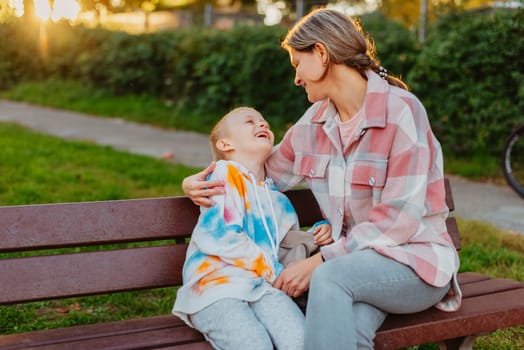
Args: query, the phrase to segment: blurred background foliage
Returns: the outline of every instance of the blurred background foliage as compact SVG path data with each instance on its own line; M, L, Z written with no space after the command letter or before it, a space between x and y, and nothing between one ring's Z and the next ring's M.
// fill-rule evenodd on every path
M24 82L49 80L74 81L91 88L102 89L115 96L139 95L157 98L173 111L174 119L182 115L194 119L194 130L205 132L226 111L237 105L250 105L260 110L277 129L283 130L299 118L308 105L304 92L293 85L294 74L287 53L278 46L288 28L284 25L238 25L226 30L193 26L177 30L159 31L140 35L70 24L64 21L46 23L47 40L46 55L41 54L41 25L23 16L0 24L0 90L7 90ZM389 72L402 77L425 105L436 133L448 153L467 157L478 154L499 156L505 138L512 127L524 121L524 68L521 61L524 54L524 9L500 10L448 11L430 24L426 40L421 44L414 30L394 16L386 16L388 6L359 18L364 30L370 34L376 45L379 59Z
M423 101L430 114L434 129L451 153L470 156L476 153L499 154L505 139L512 128L524 121L524 67L521 62L524 55L524 10L514 13L472 13L468 12L450 15L437 21L408 77L414 90Z

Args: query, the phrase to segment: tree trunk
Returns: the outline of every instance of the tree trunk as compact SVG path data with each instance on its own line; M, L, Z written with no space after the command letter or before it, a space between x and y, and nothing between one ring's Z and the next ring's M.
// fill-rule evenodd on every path
M418 36L419 42L424 42L426 36L427 18L427 8L428 4L427 0L421 0L420 18Z

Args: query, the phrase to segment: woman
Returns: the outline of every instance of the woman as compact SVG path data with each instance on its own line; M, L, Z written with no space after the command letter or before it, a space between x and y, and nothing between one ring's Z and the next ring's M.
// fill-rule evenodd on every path
M456 279L459 263L458 256L446 229L445 220L448 214L445 197L442 150L432 131L424 107L402 81L389 75L375 60L372 46L355 22L341 13L331 9L316 9L296 23L283 40L282 47L287 50L296 73L295 84L304 88L312 105L295 125L291 127L266 163L267 174L281 190L285 191L305 181L314 194L324 214L331 223L334 243L322 247L320 253L287 267L273 284L294 298L309 289L306 317L306 349L373 349L374 335L388 313L412 313L434 306L446 311L454 311L460 307L461 295ZM204 181L212 166L184 180L183 189L198 205L213 205L207 197L221 192L221 183Z

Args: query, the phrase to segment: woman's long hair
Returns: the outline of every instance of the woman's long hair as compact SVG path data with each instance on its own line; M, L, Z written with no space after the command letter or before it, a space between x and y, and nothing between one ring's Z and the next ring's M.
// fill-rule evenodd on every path
M280 46L289 51L292 48L298 51L311 51L316 43L322 43L327 49L330 62L338 64L342 63L359 71L362 76L367 79L365 72L370 69L388 81L389 84L408 90L407 85L401 80L387 73L377 60L375 54L376 54L375 47L371 39L366 36L358 23L342 13L335 10L323 8L313 10L295 24L289 31Z

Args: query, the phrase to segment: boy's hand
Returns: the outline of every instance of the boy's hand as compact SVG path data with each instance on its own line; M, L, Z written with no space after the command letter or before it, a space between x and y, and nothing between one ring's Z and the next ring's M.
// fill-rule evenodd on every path
M334 241L331 234L331 225L329 224L322 224L314 228L313 233L314 239L316 244L320 246L325 245L332 243Z

